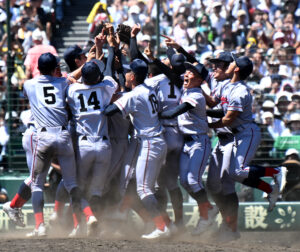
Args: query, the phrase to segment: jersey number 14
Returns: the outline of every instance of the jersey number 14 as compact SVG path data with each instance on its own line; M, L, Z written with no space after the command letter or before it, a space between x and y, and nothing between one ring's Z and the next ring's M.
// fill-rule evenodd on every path
M97 95L96 91L92 91L88 99L87 104L89 106L93 106L93 109L96 110L100 109L100 103L97 97ZM85 103L83 94L81 94L78 96L78 100L79 98L81 109L80 107L80 112L85 112L87 111L87 107Z

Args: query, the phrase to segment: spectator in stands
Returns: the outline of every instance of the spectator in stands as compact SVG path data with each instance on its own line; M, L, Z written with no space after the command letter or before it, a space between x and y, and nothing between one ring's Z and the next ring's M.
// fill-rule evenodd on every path
M287 121L288 118L287 117L288 107L292 100L291 99L291 93L284 91L285 92L281 92L277 93L276 98L276 105L277 111L274 112L279 115L284 121Z
M274 102L270 100L266 100L262 105L262 111L261 115L262 119L262 123L268 126L268 130L274 139L282 134L283 131L286 130L285 124L283 120L277 116L274 118L275 107L275 103Z
M300 114L298 113L292 113L289 120L288 119L287 125L287 129L283 132L281 136L291 136L300 135Z
M6 189L0 185L0 204L6 203L8 200L8 193Z
M7 145L10 137L8 131L7 127L5 123L5 121L3 117L0 117L0 167L2 167L4 171L5 170L7 169L7 164L6 160L7 152Z
M288 171L287 176L287 183L285 188L282 194L282 200L287 201L299 201L300 199L300 163L299 152L297 149L291 148L285 152L285 159L282 165L286 167Z
M44 45L43 42L43 36L40 30L36 29L32 34L32 38L34 43L34 46L30 49L29 50L24 62L24 64L26 68L26 75L27 79L33 78L39 76L40 74L39 70L38 69L38 58L39 58L41 54L48 52L53 53L51 54L57 55L56 49L52 46L50 45Z

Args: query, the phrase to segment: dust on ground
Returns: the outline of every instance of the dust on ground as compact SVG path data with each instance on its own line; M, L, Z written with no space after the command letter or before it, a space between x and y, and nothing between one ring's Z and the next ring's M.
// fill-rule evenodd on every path
M189 234L185 233L179 236L165 240L153 241L145 241L140 239L138 235L134 235L128 229L128 237L123 237L115 238L111 235L103 235L99 237L91 238L81 237L83 238L59 238L67 236L56 232L48 235L47 238L25 238L25 231L18 231L14 233L0 233L0 251L33 252L41 252L45 251L49 252L78 251L82 252L105 251L117 251L156 252L167 251L176 252L199 251L238 252L242 251L265 252L276 252L281 251L283 252L300 251L300 232L242 232L239 240L223 243L219 242L212 237L208 237L204 235L197 237L193 237Z

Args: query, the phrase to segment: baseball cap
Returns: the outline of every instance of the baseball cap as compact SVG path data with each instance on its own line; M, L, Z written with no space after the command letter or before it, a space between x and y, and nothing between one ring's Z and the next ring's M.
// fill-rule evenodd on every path
M233 59L236 63L240 70L240 72L243 72L243 75L248 77L252 72L253 70L253 64L251 60L246 56L238 57L234 54L233 53L231 54Z
M215 8L223 5L222 4L222 3L218 1L217 1L213 3L212 7Z
M291 96L292 100L299 99L300 97L300 92L297 92L295 93Z
M135 74L147 76L148 72L148 66L146 62L140 59L136 59L134 60L130 63L130 67L131 71L135 73Z
M100 62L102 61L91 60L93 61L86 62L82 68L81 72L83 81L85 84L89 84L93 83L94 84L98 83L102 80L104 67L104 63L103 66Z
M181 53L177 53L172 55L171 60L170 62L173 67L176 67L183 66L184 62L186 61L186 57Z
M270 100L266 100L262 105L263 108L274 108L275 107L275 103L274 102Z
M289 92L283 91L279 93L278 92L276 99L277 97L276 102L277 105L280 102L290 102L292 101L291 96L293 95Z
M269 112L264 112L262 115L262 119L270 118L274 118L274 116L271 112L267 111Z
M75 59L79 57L82 54L84 54L88 51L83 49L77 45L73 45L73 46L68 47L64 53L64 59L67 64L70 65L74 64Z
M208 73L208 71L203 64L199 63L198 63L195 65L192 64L188 62L185 62L184 65L187 70L189 69L194 71L198 73L204 81L207 77Z
M299 155L299 151L294 148L290 148L286 150L285 155L286 156L288 156L294 154Z
M291 122L297 122L295 121L300 122L300 113L292 113L290 116L290 120L289 118L288 123Z
M283 32L276 32L273 36L273 41L277 40L278 39L283 39L285 36Z
M142 36L141 41L149 41L150 42L151 41L151 37L147 34L146 34Z
M242 9L240 9L239 11L238 9L237 16L237 17L242 16L244 16L242 15L246 16L246 11Z
M38 60L38 68L41 72L45 71L49 71L53 70L58 66L60 61L58 57L55 56L51 53L45 53L41 55Z
M39 41L43 40L42 32L38 29L35 29L32 33L32 39L34 40L38 40Z
M219 53L216 58L215 58L208 60L212 63L222 62L226 62L230 63L234 60L233 59L230 52L225 51L220 53Z

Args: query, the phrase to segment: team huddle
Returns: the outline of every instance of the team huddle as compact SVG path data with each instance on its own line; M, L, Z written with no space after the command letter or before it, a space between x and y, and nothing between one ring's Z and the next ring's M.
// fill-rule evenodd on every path
M95 39L95 44L88 53L87 59L84 51L76 45L68 48L64 55L65 60L72 72L65 78L61 77L59 58L50 53L42 54L38 61L39 77L26 81L24 85L24 92L30 103L32 117L23 138L30 175L22 184L12 201L4 204L3 209L15 224L25 227L21 207L31 198L35 219L35 229L27 237L47 235L43 214L43 195L44 185L52 159L56 157L61 168L62 180L57 188L54 211L50 219L52 224L62 219L64 205L68 200L72 209L74 227L68 237L75 237L81 234L84 225L87 236L96 235L103 211L113 187L118 189L119 201L116 205L117 211L135 210L145 222L151 220L155 227L151 232L141 235L143 239L167 238L176 233L184 231L183 212L183 197L177 181L198 204L199 220L191 235L200 235L212 226L218 212L223 217L218 232L219 237L228 233L234 240L240 237L237 229L238 211L238 199L235 189L236 182L267 192L270 212L275 207L278 197L285 185L286 168L258 167L249 165L260 143L261 133L252 116L252 96L244 81L252 73L253 65L248 57L239 57L229 52L222 52L211 60L214 69L211 73L191 55L172 39L166 36L167 58L163 60L154 57L149 44L142 54L138 49L136 37L140 30L139 24L133 26L127 39L131 60L129 65L122 64L123 42L122 37L109 23ZM208 133L210 128L214 129L219 140L212 151ZM173 222L166 213L168 192L175 218ZM202 183L202 176L208 164L207 186ZM211 89L210 95L201 89L206 83ZM275 181L269 184L260 177L272 177ZM108 56L104 57L103 46L108 47ZM207 191L209 191L214 204L208 200Z

